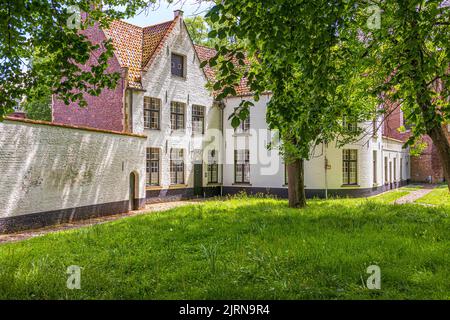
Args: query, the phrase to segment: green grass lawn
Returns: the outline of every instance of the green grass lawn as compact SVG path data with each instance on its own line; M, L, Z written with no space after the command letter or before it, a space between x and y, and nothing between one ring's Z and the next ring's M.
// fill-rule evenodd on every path
M443 185L434 189L432 192L421 198L416 200L415 202L425 204L440 206L450 206L450 194L447 185Z
M365 199L312 200L306 210L289 209L285 200L240 197L226 201L209 201L202 204L178 208L165 212L133 217L91 227L51 234L21 242L0 245L0 298L43 299L300 299L450 299L450 225L449 210L443 207L435 208L416 205L390 205ZM71 265L82 266L80 291L66 289L66 268ZM365 272L369 265L378 265L381 269L381 290L368 290L364 285L369 275Z

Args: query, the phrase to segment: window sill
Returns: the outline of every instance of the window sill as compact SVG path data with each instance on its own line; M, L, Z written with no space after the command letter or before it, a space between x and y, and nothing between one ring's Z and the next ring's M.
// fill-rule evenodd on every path
M340 186L343 188L360 188L360 185L358 184L344 184Z
M236 186L252 186L252 185L251 183L247 183L243 182L241 184L241 182L239 183L234 183L231 185Z
M161 131L161 129L160 128L156 129L148 128L144 128L144 130L155 131Z
M176 135L185 135L186 133L186 129L178 129L174 130L171 130L171 135L175 134Z
M181 80L186 81L187 79L187 77L185 76L180 76L173 74L171 74L172 78L176 79L177 80Z
M161 190L164 188L161 186L148 186L147 185L146 190Z
M185 184L178 184L176 185L171 185L167 188L170 189L181 189L186 188L189 186Z
M207 183L207 185L205 186L210 187L217 187L222 186L222 183Z

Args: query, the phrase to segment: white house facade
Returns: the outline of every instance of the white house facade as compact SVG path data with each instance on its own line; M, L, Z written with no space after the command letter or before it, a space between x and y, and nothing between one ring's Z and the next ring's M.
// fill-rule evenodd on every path
M250 193L268 193L283 197L287 196L286 172L284 162L276 149L268 150L267 146L275 135L269 131L266 119L266 109L271 94L264 95L251 109L249 119L241 124L240 128L234 131L228 118L243 99L253 100L251 93L244 83L239 87L238 96L228 98L223 101L215 101L213 94L206 87L208 81L214 80L214 71L207 66L202 71L200 63L215 54L213 49L194 45L183 21L182 12L176 10L174 20L144 28L117 21L103 33L114 41L117 60L126 71L123 99L123 115L124 131L147 136L145 185L147 202L164 201L174 199L232 194L244 191ZM402 185L410 178L408 150L402 148L403 142L384 136L381 128L356 143L339 148L333 143L317 147L311 159L306 163L305 172L307 196L367 196ZM371 122L359 125L373 127Z

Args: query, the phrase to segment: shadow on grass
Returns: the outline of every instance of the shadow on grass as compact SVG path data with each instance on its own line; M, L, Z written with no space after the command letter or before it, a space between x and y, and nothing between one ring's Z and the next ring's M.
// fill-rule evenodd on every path
M227 201L209 201L204 204L182 207L159 213L133 217L97 226L53 234L27 241L0 246L0 298L112 299L287 299L446 298L450 290L447 278L450 261L448 253L449 241L449 213L437 208L429 208L413 205L388 205L360 199L320 200L310 201L307 209L288 209L286 201L263 198L238 197ZM380 265L382 272L382 291L375 292L365 289L366 269L371 264ZM67 278L65 271L68 265L82 266L82 290L68 290L65 286Z

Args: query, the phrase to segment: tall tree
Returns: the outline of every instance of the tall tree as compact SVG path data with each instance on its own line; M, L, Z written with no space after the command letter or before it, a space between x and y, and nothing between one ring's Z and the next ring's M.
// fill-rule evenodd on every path
M23 96L32 89L42 85L52 88L52 94L58 94L65 103L78 101L82 106L86 104L82 94L99 95L103 88L114 88L119 78L119 74L109 74L105 72L109 59L113 54L113 48L110 41L105 41L99 45L93 45L81 31L96 23L103 27L107 27L109 22L115 19L124 18L132 16L141 8L148 6L153 0L18 0L0 0L0 120L11 111L17 100L21 100ZM97 63L89 70L84 70L80 67L87 62L91 55L100 45L105 49L97 58ZM46 57L30 66L30 61L37 51L39 57ZM89 12L88 19L80 19L80 12Z
M444 174L450 190L450 147L447 129L444 125L450 121L450 87L449 82L450 68L450 2L441 0L393 0L378 2L378 9L381 13L381 24L379 28L371 30L366 34L364 45L366 49L362 56L356 56L366 69L366 76L372 80L378 94L385 100L401 101L400 105L404 113L405 119L412 127L411 136L407 144L412 145L424 134L429 135L436 147L444 170ZM368 17L359 15L359 25Z
M374 116L374 101L372 97L360 99L366 91L367 80L360 76L363 72L354 61L350 47L360 48L354 44L357 39L355 30L345 27L355 13L356 8L344 0L331 1L327 0L309 1L304 0L254 1L237 0L235 1L218 1L206 16L217 25L210 33L210 37L221 39L231 38L237 40L226 45L216 44L218 54L209 61L209 65L218 69L218 79L214 86L214 90L222 90L218 98L236 94L235 86L244 79L254 93L255 101L264 92L269 91L273 94L268 106L267 118L270 128L278 130L282 139L280 151L288 165L289 203L290 207L302 207L306 206L304 184L304 162L311 157L311 152L317 145L333 141L343 144L352 140L361 134L362 129L346 125L344 119L360 122ZM252 102L244 100L232 115L232 125L236 127L244 119L248 116Z

